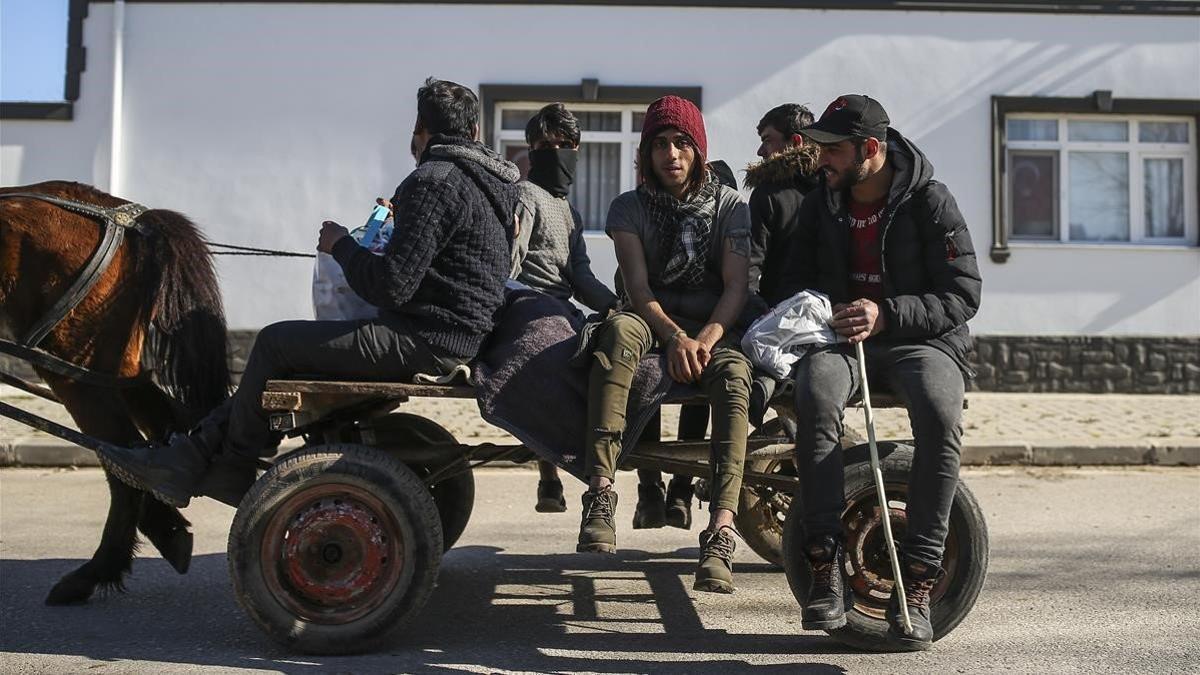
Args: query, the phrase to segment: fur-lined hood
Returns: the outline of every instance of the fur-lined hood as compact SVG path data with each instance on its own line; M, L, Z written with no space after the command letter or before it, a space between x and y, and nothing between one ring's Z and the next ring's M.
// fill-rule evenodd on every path
M807 143L801 146L792 146L757 163L749 165L745 168L746 177L744 183L747 188L757 188L763 186L790 185L806 190L816 186L818 178L815 172L819 148L816 144Z

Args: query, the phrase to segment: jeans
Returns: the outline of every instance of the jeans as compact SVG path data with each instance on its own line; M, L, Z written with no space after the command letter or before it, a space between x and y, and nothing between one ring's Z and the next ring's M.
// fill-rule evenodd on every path
M651 330L644 320L629 311L611 316L597 332L593 350L594 362L589 376L587 441L586 446L589 476L596 475L613 479L620 452L630 386L639 361L653 348L655 343ZM710 464L712 468L712 510L723 508L736 512L740 495L748 432L748 403L751 366L743 354L723 342L713 350L711 359L703 371L700 386L707 394L712 411L712 426Z
M884 384L905 401L915 441L915 455L909 479L906 511L907 529L901 547L906 560L940 567L959 470L964 379L956 362L945 353L927 344L893 344L868 342L864 344L870 382ZM845 508L843 455L839 441L843 431L843 410L860 385L854 349L841 343L816 349L800 360L795 371L796 449L805 527L809 538L827 535L842 537L841 515Z
M229 421L223 444L223 451L237 458L248 459L272 455L279 439L270 431L268 416L261 406L261 397L268 380L291 376L310 375L326 379L369 380L409 382L416 373L447 374L467 359L445 355L408 331L402 320L394 317L351 321L286 321L265 326L256 337L237 391L228 403Z

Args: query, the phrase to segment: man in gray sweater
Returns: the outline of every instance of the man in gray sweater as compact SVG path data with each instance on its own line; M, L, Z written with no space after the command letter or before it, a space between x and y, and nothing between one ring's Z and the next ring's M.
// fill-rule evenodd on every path
M559 102L544 107L528 121L525 133L529 149L530 168L528 179L519 183L520 197L518 208L520 223L519 233L513 247L512 278L520 283L569 303L572 298L595 311L603 313L616 304L616 295L593 275L584 239L581 215L568 202L567 195L574 180L580 140L579 124L575 116ZM538 487L538 499L535 509L540 512L563 512L566 508L562 485L553 463L542 461L539 465L541 477Z

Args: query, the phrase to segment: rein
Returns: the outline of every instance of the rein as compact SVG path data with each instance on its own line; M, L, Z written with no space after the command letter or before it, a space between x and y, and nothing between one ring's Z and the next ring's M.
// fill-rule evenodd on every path
M250 256L281 257L312 258L316 258L315 254L284 251L251 247L209 242L208 246L229 249L231 249L226 251L212 251L211 255Z

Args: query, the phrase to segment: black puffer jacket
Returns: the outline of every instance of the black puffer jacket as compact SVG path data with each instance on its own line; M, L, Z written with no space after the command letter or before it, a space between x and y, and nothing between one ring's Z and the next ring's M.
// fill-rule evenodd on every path
M888 131L888 161L895 170L881 233L885 330L874 339L899 343L927 342L950 354L968 376L973 376L965 357L973 347L967 324L979 308L982 282L969 230L948 188L933 179L933 164L909 141L893 129ZM767 300L773 305L801 290L814 289L827 293L834 303L851 302L848 265L850 240L846 194L831 192L823 185L808 195L801 206L798 227L788 246L790 264L787 278Z
M805 196L819 185L816 167L818 148L813 143L798 147L794 146L747 167L745 185L753 189L749 202L752 231L749 286L751 294L746 308L755 318L770 309L763 297L775 297L790 264L785 244L792 237L797 226L800 206Z

